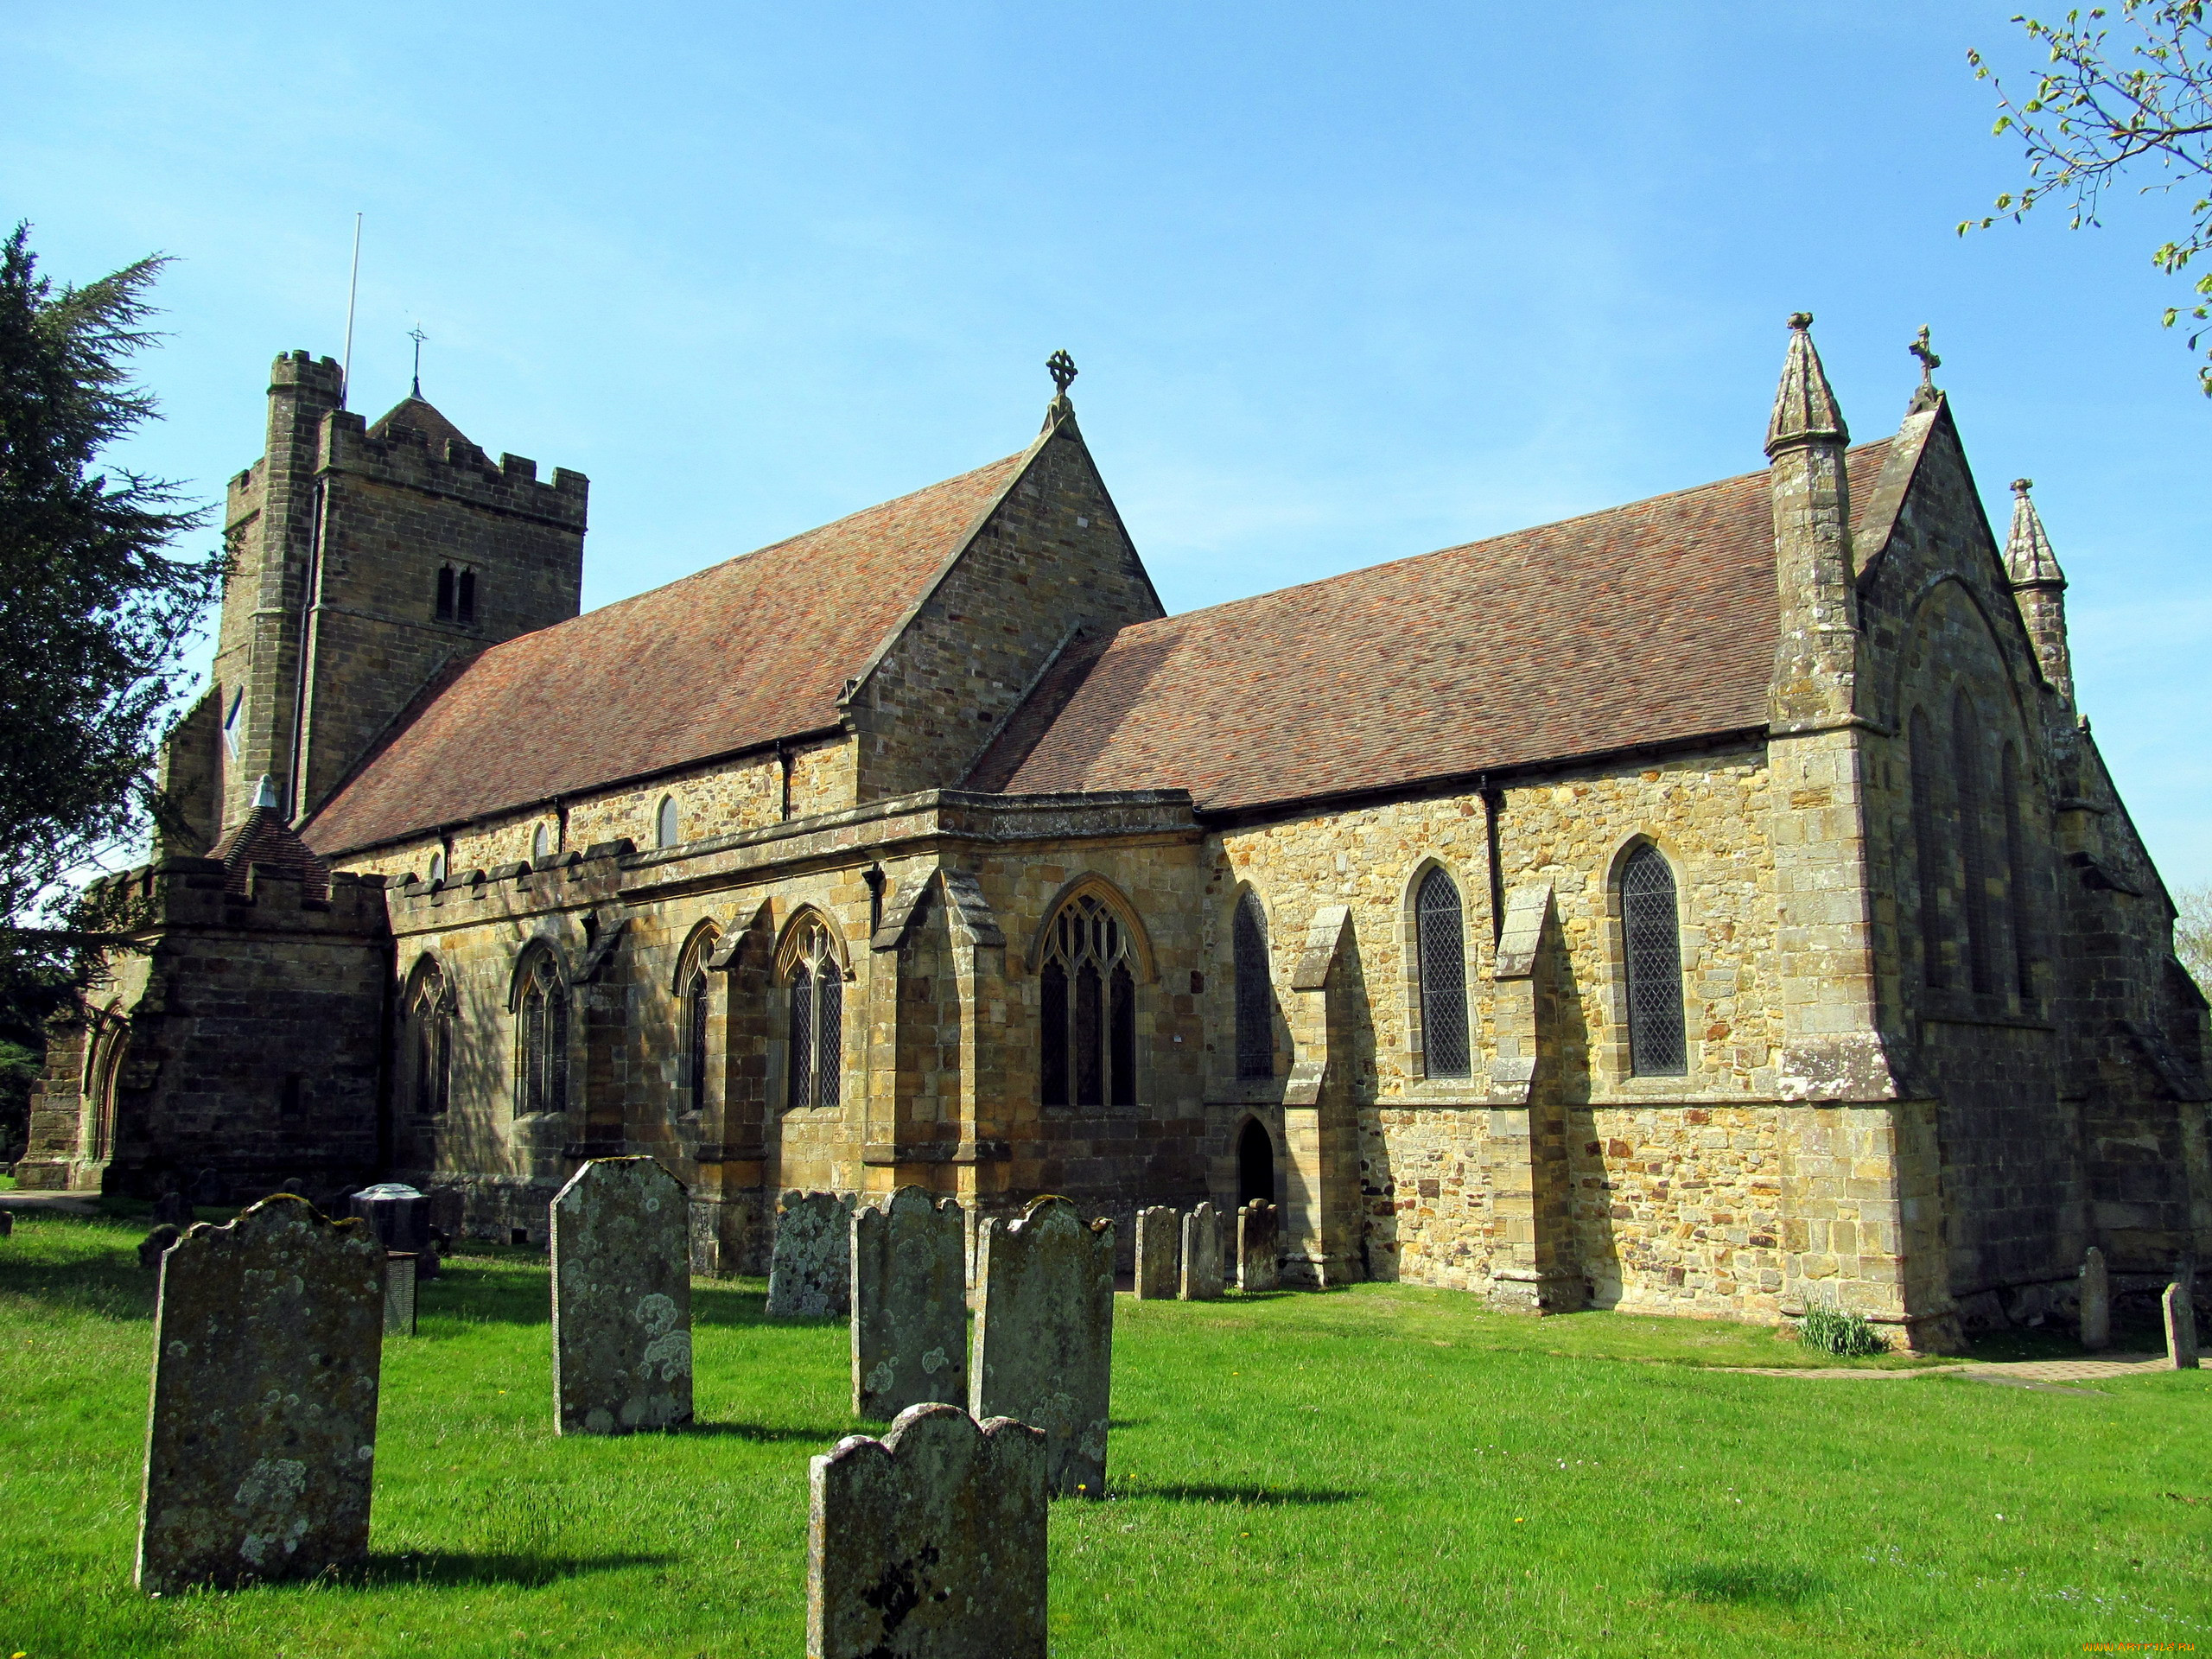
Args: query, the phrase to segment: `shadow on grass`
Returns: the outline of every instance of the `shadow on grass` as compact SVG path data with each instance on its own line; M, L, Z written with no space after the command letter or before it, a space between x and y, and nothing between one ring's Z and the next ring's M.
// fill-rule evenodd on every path
M1368 1495L1363 1491L1313 1488L1274 1488L1198 1484L1154 1484L1148 1482L1112 1491L1115 1497L1125 1498L1160 1498L1173 1502L1238 1504L1248 1507L1294 1507L1326 1506L1361 1501Z
M863 1432L858 1428L776 1427L738 1422L694 1422L676 1432L686 1435L732 1438L759 1443L812 1443L828 1448L849 1434Z
M1700 1603L1738 1605L1764 1605L1786 1607L1827 1592L1829 1581L1821 1575L1790 1567L1777 1568L1754 1563L1685 1563L1660 1573L1656 1586L1664 1596Z
M683 1558L671 1554L620 1554L584 1557L490 1552L479 1554L435 1550L372 1554L365 1567L340 1575L338 1582L357 1587L380 1587L398 1585L467 1586L503 1585L537 1587L574 1578L639 1567L658 1567L673 1565Z
M158 1283L158 1273L140 1268L132 1255L119 1249L73 1261L56 1262L0 1255L0 1295L19 1297L59 1313L70 1313L124 1322L151 1319Z
M490 1259L480 1255L474 1259L461 1255L445 1263L436 1279L423 1282L418 1306L423 1318L445 1317L468 1322L541 1325L550 1323L550 1282L543 1258L490 1265ZM844 1325L844 1320L767 1320L762 1313L766 1297L760 1293L694 1282L692 1288L693 1325L698 1326Z

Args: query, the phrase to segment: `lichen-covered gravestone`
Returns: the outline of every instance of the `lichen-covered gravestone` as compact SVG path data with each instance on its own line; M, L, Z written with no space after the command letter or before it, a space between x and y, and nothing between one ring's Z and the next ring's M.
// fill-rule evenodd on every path
M957 1406L965 1402L968 1328L965 1277L965 1218L960 1204L950 1198L938 1203L919 1185L899 1187L884 1207L864 1206L854 1213L850 1224L850 1320L854 1413L861 1418L888 1421L910 1407L935 1401Z
M770 1317L842 1317L850 1308L850 1205L831 1192L785 1192L779 1202L766 1310Z
M2089 1247L2080 1276L2079 1296L2079 1342L2084 1350L2093 1351L2108 1347L2111 1338L2111 1309L2109 1276L2104 1256L2098 1248Z
M1217 1213L1210 1202L1202 1202L1183 1219L1179 1294L1183 1300L1218 1300L1224 1293L1224 1272L1221 1230Z
M1041 1659L1047 1650L1047 1504L1046 1437L1035 1427L1004 1417L978 1424L956 1405L927 1402L905 1410L882 1440L854 1435L811 1461L808 1571L808 1659Z
M1138 1211L1135 1225L1134 1287L1137 1300L1173 1300L1177 1294L1182 1225L1175 1210L1166 1206L1153 1206Z
M583 1165L550 1205L554 1377L558 1433L617 1433L675 1427L692 1421L693 1403L688 1208L684 1187L652 1157L595 1159Z
M1033 1199L1018 1221L988 1220L978 1245L976 1308L970 1410L978 1420L1007 1415L1044 1430L1046 1436L1048 1484L1053 1494L1104 1494L1109 1410L1115 1249L1111 1221L1085 1224L1073 1204L1062 1197Z
M1273 1204L1257 1199L1241 1207L1237 1217L1237 1277L1240 1288L1245 1292L1272 1291L1280 1287L1280 1266L1277 1210Z
M2169 1364L2175 1369L2199 1369L2200 1363L2196 1329L2190 1281L2187 1279L2169 1285L2162 1295L2162 1305Z
M415 1336L417 1331L417 1270L419 1257L410 1253L388 1252L386 1258L384 1330L386 1335Z
M332 1223L298 1197L270 1197L224 1226L196 1225L162 1256L136 1580L142 1590L168 1595L196 1584L226 1588L255 1580L306 1578L362 1560L367 1554L383 1322L384 1250L372 1232L355 1221Z

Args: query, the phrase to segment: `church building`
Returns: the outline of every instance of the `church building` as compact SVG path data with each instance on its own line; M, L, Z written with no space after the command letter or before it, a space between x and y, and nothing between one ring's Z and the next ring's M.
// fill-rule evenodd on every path
M1141 1205L1278 1202L1289 1282L1382 1280L1463 1289L1493 1306L1785 1319L1817 1306L1856 1310L1918 1350L2067 1307L2085 1248L2101 1246L2125 1287L2212 1245L2203 1000L2172 952L2172 906L2075 704L2060 568L2023 479L2002 541L1987 521L1948 403L1925 373L1897 431L1853 446L1802 315L1793 319L1761 471L1200 611L1166 615L1076 421L1063 355L1043 429L1019 454L582 615L587 480L481 450L417 396L371 425L347 409L331 360L276 359L264 456L229 486L230 575L211 685L168 741L156 859L93 889L87 912L139 933L54 1036L22 1184L245 1200L294 1179L319 1194L387 1177L435 1192L471 1236L542 1243L550 1198L585 1158L651 1154L688 1185L696 1267L761 1272L779 1193L823 1189L863 1200L914 1182L988 1216L1057 1192L1129 1231Z

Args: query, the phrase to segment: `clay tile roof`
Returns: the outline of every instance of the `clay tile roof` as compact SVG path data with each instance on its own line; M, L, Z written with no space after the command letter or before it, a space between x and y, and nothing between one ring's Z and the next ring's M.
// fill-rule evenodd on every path
M1069 653L973 772L969 786L1023 794L1185 787L1201 810L1228 810L1398 787L1433 779L1764 726L1777 625L1769 476L1763 471L1570 520L1130 627ZM1847 465L1860 508L1872 498L1887 441L1851 450Z
M448 441L454 441L471 449L474 447L461 431L429 402L412 397L403 400L368 429L367 435L372 439L385 440L394 427L407 428L423 434L435 451L441 450Z
M249 893L255 867L272 867L282 875L302 882L303 898L327 899L330 871L274 810L257 806L213 849L209 855L225 865L225 889L241 894Z
M1018 474L1027 452L725 563L667 586L487 649L426 690L387 740L303 828L308 842L327 855L357 849L837 726L840 696Z

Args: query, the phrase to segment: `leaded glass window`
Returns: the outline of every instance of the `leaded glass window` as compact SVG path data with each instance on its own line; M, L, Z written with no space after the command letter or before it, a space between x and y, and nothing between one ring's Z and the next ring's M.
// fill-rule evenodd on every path
M565 988L550 951L540 950L534 954L527 969L519 1005L518 1100L518 1116L562 1112L567 1109L568 1057L568 1000Z
M1416 927L1426 1077L1436 1078L1465 1078L1471 1075L1465 985L1465 938L1461 902L1457 887L1441 868L1432 868L1422 879L1416 897Z
M791 947L785 972L789 997L787 1099L790 1108L838 1106L841 1100L843 974L826 925L817 917L805 923Z
M427 1116L442 1116L447 1110L449 1098L452 1026L452 1006L445 978L435 963L426 963L417 976L410 1007L412 1040L413 1103L416 1114Z
M1109 907L1096 896L1079 895L1063 907L1049 929L1040 972L1040 1097L1045 1107L1135 1106L1136 1100L1135 982L1127 929Z
M684 1046L683 1109L693 1114L703 1111L708 1099L709 1065L709 984L703 963L695 957L683 989L683 1021Z
M1957 835L1961 854L1967 953L1972 988L1984 995L1996 989L1993 937L1994 918L1990 900L1986 820L1986 794L1979 727L1972 704L1961 694L1953 708L1952 760L1958 806Z
M1925 714L1916 709L1910 722L1909 735L1912 826L1916 853L1917 897L1924 983L1930 988L1944 988L1950 983L1941 906L1942 847L1936 829L1938 806L1934 740Z
M1275 1056L1273 995L1265 918L1255 897L1247 891L1236 909L1232 927L1237 1077L1243 1078L1268 1078L1275 1073Z
M1627 972L1631 1073L1640 1076L1676 1076L1687 1072L1687 1049L1676 887L1669 865L1655 847L1641 846L1628 859L1621 875L1621 905Z

